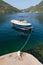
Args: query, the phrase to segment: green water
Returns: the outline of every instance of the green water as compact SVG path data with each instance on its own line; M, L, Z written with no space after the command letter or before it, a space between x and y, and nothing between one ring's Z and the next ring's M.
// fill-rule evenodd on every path
M42 14L38 13L40 14L36 14L30 13L32 14L28 13L15 13L13 14L7 14L3 15L5 14L1 15L0 16L0 55L7 54L8 53L17 51L22 47L26 40L28 36L29 35L25 36L23 36L22 37L21 32L17 31L18 30L12 29L12 27L11 20L14 19L20 20L21 19L28 20L26 21L32 23L33 27L33 31L31 35L30 40L29 39L27 44L22 51L26 51L27 50L35 47L39 45L43 45L43 12ZM29 34L30 34L30 33L29 32Z

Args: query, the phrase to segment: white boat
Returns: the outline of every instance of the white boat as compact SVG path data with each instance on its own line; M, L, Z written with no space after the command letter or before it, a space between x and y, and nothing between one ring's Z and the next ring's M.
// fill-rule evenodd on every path
M14 25L12 26L18 29L26 31L32 28L32 24L27 22L28 21L22 20L18 21L20 20L11 20L11 23Z

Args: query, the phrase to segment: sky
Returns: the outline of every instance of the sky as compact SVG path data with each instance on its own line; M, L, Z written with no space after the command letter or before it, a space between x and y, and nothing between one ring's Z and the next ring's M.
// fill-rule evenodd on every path
M41 0L2 0L10 4L14 7L15 7L19 9L25 9L29 7L37 5L39 3L40 3Z

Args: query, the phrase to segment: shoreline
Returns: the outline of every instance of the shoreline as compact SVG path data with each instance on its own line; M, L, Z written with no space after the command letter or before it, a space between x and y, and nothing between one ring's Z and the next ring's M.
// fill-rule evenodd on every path
M12 53L6 54L2 56L0 56L0 65L15 65L13 64L18 65L27 65L25 64L30 65L42 65L34 56L28 53L22 52L22 55L20 56L18 56L18 52L14 52Z

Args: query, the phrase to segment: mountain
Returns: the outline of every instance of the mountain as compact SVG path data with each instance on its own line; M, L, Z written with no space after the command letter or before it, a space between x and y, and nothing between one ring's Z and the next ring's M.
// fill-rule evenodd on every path
M37 13L43 13L43 1L41 1L38 5L30 7L31 8L24 9L25 12Z
M15 7L12 6L2 0L0 0L0 14L9 13L20 12L20 10Z

